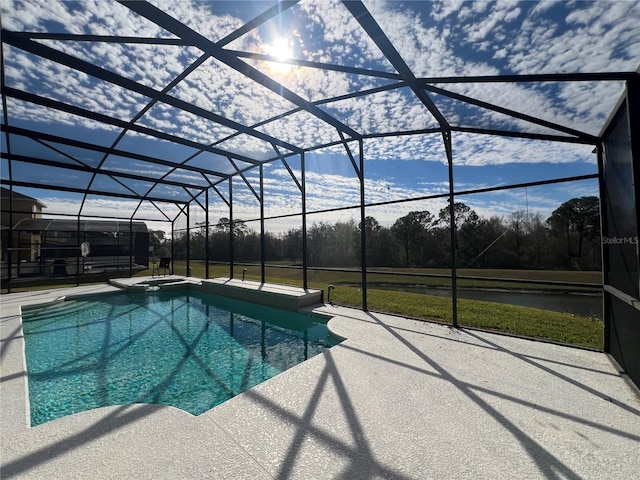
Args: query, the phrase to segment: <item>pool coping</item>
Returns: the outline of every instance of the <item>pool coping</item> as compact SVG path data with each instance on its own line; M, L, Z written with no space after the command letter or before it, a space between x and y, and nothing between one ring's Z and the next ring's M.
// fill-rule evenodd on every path
M212 294L286 310L295 311L317 304L323 303L323 291L318 289L307 289L288 285L264 283L250 280L233 279L226 277L207 279L171 275L160 277L139 277L110 280L109 284L131 291L146 291L151 288L161 290L193 288Z
M4 294L0 303L0 319L2 323L2 333L0 340L2 345L1 368L3 394L0 400L2 415L0 419L0 432L23 427L31 428L28 401L27 371L24 340L22 329L22 312L25 310L48 306L68 300L72 300L86 296L104 295L126 291L137 292L139 284L146 285L159 280L172 289L193 289L204 292L291 311L298 311L318 303L322 296L322 291L277 284L263 284L253 281L237 281L223 277L209 280L173 275L160 277L154 276L113 279L107 284L43 290L24 293ZM318 313L316 316L328 321L332 316ZM340 336L332 332L337 339L344 340ZM4 384L6 378L14 379ZM5 337L7 330L12 332ZM20 397L19 401L12 400Z
M0 475L4 478L84 478L90 470L92 478L316 478L319 471L324 478L537 478L557 475L596 478L627 478L640 468L640 458L634 454L640 444L640 400L620 376L605 354L483 332L477 332L324 304L309 306L302 311L332 317L327 326L345 342L196 417L170 406L137 405L106 407L62 418L33 428L28 426L26 379L20 309L41 302L119 291L117 286L98 285L1 296L1 360Z

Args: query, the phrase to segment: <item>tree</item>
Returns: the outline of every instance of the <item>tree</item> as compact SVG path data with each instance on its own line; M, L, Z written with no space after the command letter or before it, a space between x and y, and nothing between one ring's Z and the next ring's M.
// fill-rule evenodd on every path
M430 212L426 211L413 211L400 218L392 225L391 230L402 245L405 261L405 267L409 267L410 263L410 253L417 253L420 249L420 244L426 240L426 233L434 225L435 221L434 217Z
M282 243L281 247L284 258L296 262L302 262L302 229L290 229L279 239Z
M350 267L354 267L358 265L358 256L356 253L360 246L354 249L353 239L358 231L355 221L351 219L345 222L336 222L333 227L332 232L332 248L329 250L330 254L327 260L330 266Z
M574 198L562 204L554 211L547 221L553 232L556 236L564 237L566 241L567 255L571 258L576 257L580 259L583 255L583 248L585 240L592 240L600 236L599 223L599 201L597 197L593 196L586 197ZM575 250L572 245L576 245Z
M516 252L503 248L506 242L505 235L506 227L502 218L497 216L493 216L487 219L481 217L476 221L466 222L461 226L458 233L459 245L457 258L459 266L466 268L516 268L520 266L520 260Z
M233 222L233 226L234 238L241 237L249 233L250 229L243 220L239 219L235 219ZM221 217L217 223L214 228L219 231L228 234L231 230L231 221L225 217Z
M332 226L325 222L318 222L320 223L315 223L308 229L307 238L307 250L308 262L310 266L326 266L327 262L326 256L324 252L331 248L331 236Z
M244 229L235 231L234 243L235 245L234 250L235 260L241 262L258 262L261 258L261 251L260 234L251 229L250 229L243 224Z
M551 264L548 259L549 245L549 231L543 216L539 213L529 215L526 223L527 241L527 246L526 253L528 265L534 268L542 268Z
M382 226L374 217L368 216L365 220L366 250L367 256L367 266L375 266L382 267L399 265L397 252L398 247L393 234L390 229ZM354 236L354 246L359 261L361 261L360 252L361 236L362 224L360 224Z
M476 212L464 203L456 202L454 204L454 217L456 228L458 230L465 222L476 222L480 219ZM450 228L450 208L448 204L439 211L437 223L439 227Z
M598 269L600 264L599 214L597 197L583 197L570 200L560 205L547 220L540 214L517 211L504 218L497 216L481 217L470 207L462 203L454 204L458 266L478 268L551 268ZM426 210L410 212L396 220L391 227L382 226L375 217L367 216L361 225L352 220L333 223L324 222L314 223L307 231L307 259L310 267L356 267L361 265L361 242L363 230L366 237L367 267L423 267L438 268L451 266L449 206L440 210L437 217ZM234 257L235 262L255 262L260 260L262 244L267 262L288 261L301 262L303 238L300 228L277 234L266 232L264 240L242 220L236 220L233 227ZM209 230L209 258L213 261L229 261L230 220L223 217ZM189 233L191 258L204 258L204 228L193 228ZM163 247L168 257L171 245L163 231L149 231L150 242L157 256ZM186 230L175 232L173 243L176 258L181 259L186 257Z
M517 210L511 214L507 222L507 225L510 230L509 233L514 242L515 252L519 255L524 243L527 231L527 213L523 210Z
M206 229L199 228L190 230L190 254L191 258L197 259L201 259L201 260L205 258L205 243Z
M374 217L366 216L364 223L364 231L366 239L366 251L367 265L378 265L379 263L376 253L377 253L378 235L382 227ZM354 245L357 252L360 252L361 238L361 233L363 229L362 221L358 226L358 231L354 237ZM361 260L361 255L359 254L357 259Z
M149 244L153 249L153 256L158 257L170 257L170 243L166 237L166 233L161 230L149 230Z
M467 256L474 250L475 236L474 231L477 227L480 219L476 212L464 203L456 202L454 205L454 216L456 229L455 234L456 252L463 252L463 257ZM438 216L436 237L440 252L439 255L442 266L451 267L451 259L450 208L448 204L440 210ZM458 263L471 259L461 258ZM459 231L463 233L458 237Z

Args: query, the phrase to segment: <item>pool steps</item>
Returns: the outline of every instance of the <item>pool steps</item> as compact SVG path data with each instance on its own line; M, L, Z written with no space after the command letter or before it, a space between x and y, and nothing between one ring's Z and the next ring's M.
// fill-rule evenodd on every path
M21 309L24 311L25 310L34 309L55 305L63 302L68 298L65 296L60 296L53 299L43 302L34 304L30 304L22 305Z

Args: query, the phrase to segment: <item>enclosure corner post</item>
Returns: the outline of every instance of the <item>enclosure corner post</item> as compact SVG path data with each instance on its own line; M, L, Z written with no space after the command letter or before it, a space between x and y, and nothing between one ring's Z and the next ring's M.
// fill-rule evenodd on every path
M606 229L606 225L608 221L607 214L607 209L602 207L606 199L606 186L604 180L604 148L603 143L601 140L595 147L598 170L599 202L600 224L599 224L601 240L600 242L601 262L601 277L603 285L607 285L609 281L609 273L605 266L609 264L608 249L606 249L602 236ZM603 339L604 352L610 352L610 319L606 312L608 311L609 296L603 293L602 298Z
M451 287L452 309L452 326L458 328L457 293L457 242L455 212L454 190L453 162L452 147L451 130L446 130L442 133L446 151L448 166L449 190L450 238L451 270Z
M173 274L173 267L175 260L174 237L175 223L175 219L171 221L171 256L172 260L171 265L171 272L169 273Z
M303 288L308 289L308 274L307 251L307 224L306 201L306 192L305 153L301 152L301 192L302 214L302 256L303 278Z
M130 218L129 223L129 233L130 231L129 238L129 278L133 278L133 257L134 247L133 237L134 233L133 228L133 220L134 219Z
M259 167L260 195L260 254L261 276L261 283L266 283L265 261L266 257L265 252L265 228L264 201L264 165L261 163Z
M368 311L368 303L367 292L368 288L367 283L367 271L366 238L366 230L365 226L366 222L365 193L364 159L363 141L361 138L359 141L359 166L360 188L360 202L361 248L362 302L363 311Z
M208 188L205 192L205 279L209 279L209 264L210 260L209 255L209 192Z
M80 215L78 215L77 220L77 233L76 242L77 246L76 257L76 286L80 286L80 248L81 250L80 243Z
M186 276L190 276L190 207L191 203L189 202L186 206L186 273L185 271Z
M229 177L229 278L232 279L234 278L234 228L233 205L233 186L232 177Z

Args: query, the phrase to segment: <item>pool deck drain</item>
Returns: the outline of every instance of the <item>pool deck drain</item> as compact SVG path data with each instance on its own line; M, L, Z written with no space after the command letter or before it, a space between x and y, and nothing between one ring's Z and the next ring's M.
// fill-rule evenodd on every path
M175 408L151 405L127 405L102 408L62 418L33 428L29 428L20 306L76 296L120 290L104 284L1 296L1 360L0 477L5 478L215 478L252 479L295 478L403 479L552 478L636 478L640 466L640 399L620 376L605 354L499 335L326 305L309 306L307 310L333 316L328 326L347 341L196 417Z

